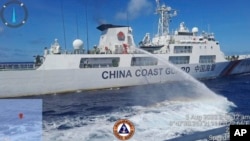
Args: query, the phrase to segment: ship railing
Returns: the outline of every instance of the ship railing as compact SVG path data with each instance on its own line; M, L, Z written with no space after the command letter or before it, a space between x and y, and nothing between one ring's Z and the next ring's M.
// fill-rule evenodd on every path
M36 69L35 63L31 62L33 63L28 63L24 62L26 63L0 63L0 71L8 71L12 70L10 71L17 70L32 70Z

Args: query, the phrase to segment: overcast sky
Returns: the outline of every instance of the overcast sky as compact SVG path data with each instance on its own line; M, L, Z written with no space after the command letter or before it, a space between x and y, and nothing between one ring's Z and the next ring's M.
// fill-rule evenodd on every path
M87 44L87 31L88 33L88 44L90 49L99 42L100 31L95 28L103 23L107 23L123 25L128 25L132 26L136 44L139 43L147 31L153 36L157 31L157 27L158 17L154 13L156 5L155 0L21 0L28 9L28 18L26 23L22 26L18 28L11 28L6 26L0 21L0 62L13 61L33 61L33 55L42 55L44 47L49 47L57 37L63 49L72 50L72 43L74 39L78 37L83 40L86 48ZM179 27L180 22L184 22L190 30L195 26L199 28L199 31L209 31L214 33L216 38L220 42L221 48L226 54L239 53L250 53L250 47L249 43L250 39L250 10L248 0L229 1L227 0L160 0L160 2L170 6L174 9L178 10L178 15L171 20L170 31L173 31ZM0 0L0 7L11 0ZM5 19L12 15L5 11ZM63 29L63 22L62 17L64 18L65 30ZM17 17L20 10L16 9ZM64 40L64 32L65 31L66 44ZM63 13L61 6L63 4ZM79 34L77 36L77 28Z

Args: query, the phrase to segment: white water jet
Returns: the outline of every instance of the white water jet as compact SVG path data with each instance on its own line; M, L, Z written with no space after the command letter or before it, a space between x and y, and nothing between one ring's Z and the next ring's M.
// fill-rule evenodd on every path
M218 95L209 89L202 83L195 79L191 76L178 68L164 59L140 49L137 50L156 58L173 68L178 73L178 77L182 77L184 81L141 87L135 89L135 91L130 91L133 93L130 102L134 100L135 103L139 103L143 100L137 94L143 93L144 98L149 95L151 99L156 99L160 97L162 101L153 100L152 104L144 106L128 106L126 107L132 110L121 110L113 111L108 113L91 116L85 119L81 119L78 117L61 118L53 122L45 121L44 122L45 131L43 140L53 140L57 141L62 140L82 140L89 141L118 140L113 134L112 129L116 120L125 118L133 122L135 126L135 135L129 140L134 141L138 141L143 139L148 141L161 140L166 140L184 135L183 141L186 134L191 134L197 131L204 131L225 125L211 125L213 124L194 126L189 126L190 122L204 123L209 122L213 123L213 121L202 119L187 119L193 117L191 116L198 117L209 115L215 115L228 117L218 121L224 124L231 120L228 114L230 107L235 105L232 102L228 101L225 97ZM66 125L73 128L65 130L57 130L62 125ZM179 125L179 123L188 123L187 125ZM164 95L169 95L166 97L161 97Z
M200 90L202 90L202 94L201 92L200 95L211 99L220 97L220 98L224 99L225 102L228 102L229 105L227 106L231 106L235 107L237 105L235 105L231 102L230 102L224 97L218 95L211 90L207 87L201 82L196 79L173 64L164 58L161 57L157 55L151 53L139 48L133 47L132 48L138 51L148 55L157 59L162 62L162 63L167 65L174 69L174 70L178 73L179 77L184 78L186 80L187 80L193 84L192 88L193 87L195 87L197 91ZM214 102L216 102L215 100Z

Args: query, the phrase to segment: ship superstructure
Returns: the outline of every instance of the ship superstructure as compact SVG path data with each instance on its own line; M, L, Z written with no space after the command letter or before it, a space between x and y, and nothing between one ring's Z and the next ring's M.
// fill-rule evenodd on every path
M143 39L140 43L140 47L145 50L154 54L165 54L169 57L169 61L175 64L181 64L204 63L211 63L222 62L226 61L224 54L221 52L219 42L215 39L214 34L202 32L202 34L199 34L198 27L193 27L191 31L186 27L184 22L181 22L178 30L176 30L172 35L169 31L169 27L171 18L177 15L177 11L172 9L171 7L164 4L160 6L159 0L156 0L157 4L156 12L159 16L158 29L158 33L150 40L150 34L147 32Z

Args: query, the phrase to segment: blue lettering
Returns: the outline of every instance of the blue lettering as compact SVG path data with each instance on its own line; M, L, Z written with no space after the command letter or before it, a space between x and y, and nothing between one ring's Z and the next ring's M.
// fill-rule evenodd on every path
M104 71L102 74L102 78L104 79L108 79L108 71Z
M148 77L149 75L153 76L153 72L152 69L149 69L148 73Z
M113 78L116 78L117 74L116 76L117 72L118 71L109 71L109 76L110 80L113 76Z
M136 77L145 76L155 76L163 74L162 73L163 68L156 68L152 69L140 69L142 70L139 69L135 71L135 75Z
M121 71L120 69L119 74L119 78L122 78L120 77L124 78L125 76L125 70Z
M102 74L102 78L105 79L123 78L132 77L132 74L130 70L116 70L112 71L103 71ZM135 75L136 77L140 77L142 76L144 77L149 76L153 76L162 75L162 72L163 68L155 68L153 69L139 69L135 70ZM175 74L174 70L170 68L166 68L165 70L165 74L169 75L170 74Z
M147 70L145 69L144 68L141 72L142 77L143 76L147 76Z
M132 77L131 71L129 69L126 76L127 77Z
M122 78L132 77L131 71L129 69L128 71L124 70L117 70L115 71L106 71L102 72L102 78L105 79Z
M139 69L135 71L136 78L137 77L141 76L140 75L140 70Z
M153 75L158 75L158 69L156 68L155 67Z
M160 70L160 76L162 73L163 68L158 69Z
M172 74L174 74L174 71L172 69L168 68L166 68L165 72L167 75Z
M188 73L190 72L190 67L181 67L182 70Z

